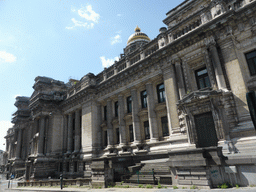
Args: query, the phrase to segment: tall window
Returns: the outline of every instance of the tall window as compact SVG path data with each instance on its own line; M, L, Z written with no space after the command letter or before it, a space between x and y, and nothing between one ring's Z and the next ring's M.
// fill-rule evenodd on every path
M120 142L120 137L119 128L116 128L116 144L119 144Z
M150 122L146 121L145 120L144 125L145 139L150 139L150 134L149 127L149 123Z
M118 101L116 101L115 104L115 117L118 117Z
M108 145L107 131L104 131L104 137L103 142L105 143L103 143L105 147Z
M132 111L132 99L130 95L128 98L127 96L127 113L131 113Z
M162 84L157 85L157 91L158 99L158 103L162 103L165 102L165 90L163 82Z
M134 125L129 125L129 132L130 138L130 142L133 142L134 140L133 126Z
M207 70L206 68L202 68L196 71L195 72L197 83L198 88L199 90L204 88L211 87L211 86Z
M252 76L256 75L256 50L251 52L246 54L245 54L249 69L250 73L251 77Z
M107 106L104 106L104 119L106 122L107 118Z
M69 172L69 162L67 162L66 165L66 172Z
M168 121L167 116L161 118L162 128L163 136L169 136Z
M77 161L74 161L74 165L73 163L74 169L73 167L74 172L77 172L77 168L78 166Z
M141 94L141 102L142 108L147 108L147 94L146 90L144 91L142 91Z

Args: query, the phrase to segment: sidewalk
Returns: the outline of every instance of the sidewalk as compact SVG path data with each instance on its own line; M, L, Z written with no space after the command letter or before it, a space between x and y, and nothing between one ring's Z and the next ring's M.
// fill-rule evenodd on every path
M102 189L82 188L65 188L61 190L60 188L43 188L45 187L39 188L34 188L28 187L30 188L20 187L22 188L5 189L5 191L16 192L22 191L25 192L55 192L59 191L72 192L83 191L83 192L87 191L94 192L119 192L211 192L221 192L225 191L230 192L256 192L256 187L237 188L223 189L175 189L169 188L165 189L161 189L153 188L155 189L139 188L108 188Z

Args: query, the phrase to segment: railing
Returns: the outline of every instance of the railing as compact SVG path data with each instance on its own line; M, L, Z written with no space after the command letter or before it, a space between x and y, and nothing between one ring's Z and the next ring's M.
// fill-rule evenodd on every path
M130 60L130 64L132 65L137 62L141 59L140 54L137 55Z
M174 40L175 40L191 31L196 28L200 26L202 24L201 19L202 18L198 18L197 20L191 23L182 29L175 33L174 32L173 39Z
M152 54L159 49L159 48L158 44L156 44L150 47L145 50L145 57L146 57Z
M126 62L122 63L117 67L117 72L119 72L123 70L127 67Z
M130 58L128 62L130 64L127 64L127 61L123 58L121 58L121 60L103 71L96 76L96 84L98 84L104 81L121 72L130 66L145 58L141 57L141 53L140 52L134 56L131 58ZM151 41L148 46L142 51L145 53L145 57L149 56L155 52L159 49L158 42L156 41ZM151 42L153 44L150 46Z
M107 72L107 78L109 78L114 75L114 69L112 67L111 71Z

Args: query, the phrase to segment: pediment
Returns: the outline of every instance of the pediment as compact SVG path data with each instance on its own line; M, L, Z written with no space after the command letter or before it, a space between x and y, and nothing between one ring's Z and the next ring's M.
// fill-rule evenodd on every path
M180 99L179 104L185 104L194 102L208 98L214 96L216 96L222 93L222 91L212 90L206 89L208 90L200 90L193 92L186 96L181 100Z

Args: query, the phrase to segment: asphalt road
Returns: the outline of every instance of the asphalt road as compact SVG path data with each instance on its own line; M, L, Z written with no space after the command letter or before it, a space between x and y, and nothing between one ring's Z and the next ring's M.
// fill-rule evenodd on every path
M22 192L20 191L27 192L55 192L59 191L72 192L76 192L81 191L86 192L84 191L91 192L256 192L256 187L241 188L223 189L213 189L209 190L201 189L200 190L196 189L174 189L170 188L166 189L159 189L133 188L112 188L100 189L80 188L65 188L62 190L59 188L17 188L17 182L19 181L11 180L9 186L9 188L8 189L8 184L9 180L6 180L4 176L0 173L0 192Z

